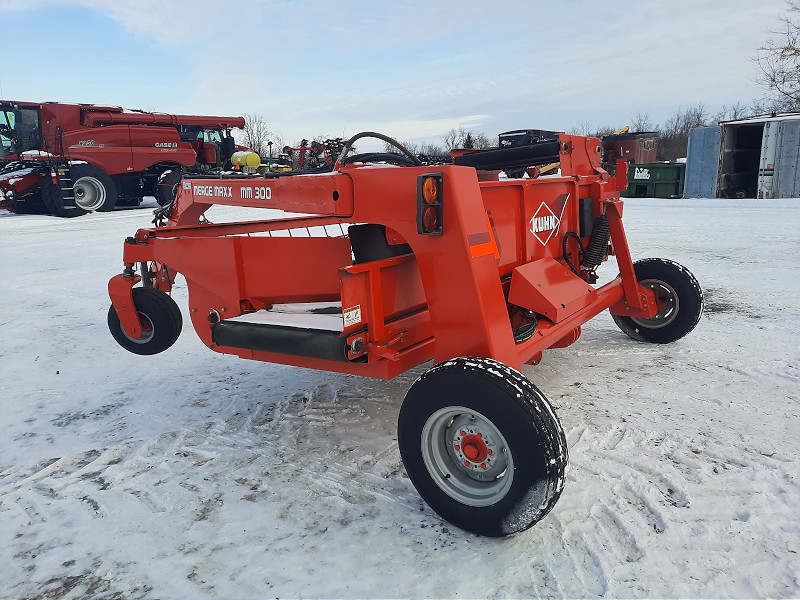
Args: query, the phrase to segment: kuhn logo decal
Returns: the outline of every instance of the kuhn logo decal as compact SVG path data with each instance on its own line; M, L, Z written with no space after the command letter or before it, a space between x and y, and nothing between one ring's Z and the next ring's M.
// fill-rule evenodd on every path
M560 220L547 205L543 202L534 214L530 221L531 226L530 229L531 233L539 240L542 245L546 245L560 224Z
M530 220L530 230L533 235L542 245L546 245L558 230L560 226L570 194L562 194L556 198L551 203L558 209L560 204L560 216L556 216L553 211L547 203L543 201Z

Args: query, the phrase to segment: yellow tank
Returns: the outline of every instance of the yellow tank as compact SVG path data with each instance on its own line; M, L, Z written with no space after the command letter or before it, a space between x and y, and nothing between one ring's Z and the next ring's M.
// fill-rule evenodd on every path
M243 168L246 167L259 167L261 163L260 157L256 152L250 151L236 151L231 157L231 162L234 167L238 166Z

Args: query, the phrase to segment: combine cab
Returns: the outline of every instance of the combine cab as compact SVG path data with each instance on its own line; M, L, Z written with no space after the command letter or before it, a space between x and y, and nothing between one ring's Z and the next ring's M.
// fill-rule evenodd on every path
M155 195L162 204L171 201L174 188L183 173L208 173L225 165L237 149L229 130L244 126L243 117L216 117L160 114L108 106L0 101L0 198L10 210L20 213L42 213L65 217L79 216L88 212L113 210L115 206L138 205L146 195Z
M627 186L626 163L620 160L616 179L601 168L600 140L561 134L529 144L472 153L456 159L460 165L425 166L405 148L400 153L347 154L360 135L349 140L328 172L185 179L163 227L140 230L124 242L124 271L110 280L109 329L119 344L135 354L154 354L170 348L182 330L181 312L168 294L178 272L187 280L191 323L204 346L242 358L387 379L431 360L435 363L410 389L399 413L398 446L408 474L420 494L437 513L458 526L481 535L504 536L529 528L549 512L563 491L568 456L565 436L554 411L541 391L519 372L524 364L537 364L546 350L576 343L585 322L608 309L627 336L642 342L671 343L690 333L700 318L703 300L699 284L685 268L663 259L632 261L623 227L619 191ZM307 216L210 225L201 217L214 204L285 210ZM494 171L548 164L559 161L561 177L480 182L476 169ZM597 288L597 270L613 252L621 274Z

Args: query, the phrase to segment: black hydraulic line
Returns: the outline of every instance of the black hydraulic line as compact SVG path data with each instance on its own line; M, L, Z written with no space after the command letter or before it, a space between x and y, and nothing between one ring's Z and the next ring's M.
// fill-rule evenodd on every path
M578 258L580 262L578 264L582 263L585 255L585 250L583 246L579 235L573 231L567 231L562 240L562 256L567 265L574 274L580 277L581 275L573 264L571 257L567 250L568 242L570 238L574 238L576 241L578 249Z
M493 149L470 153L457 157L454 161L455 165L468 166L483 170L501 170L549 164L560 160L560 146L558 141L552 140L524 146Z
M403 165L406 166L419 166L413 162L406 156L389 152L374 152L372 153L363 153L349 156L344 159L343 163L362 162L384 162Z
M366 137L373 137L393 145L405 154L412 162L413 166L423 166L423 163L409 150L398 141L388 136L379 133L366 131L359 133L351 137L345 144L339 156L336 161L336 165L344 163L345 158L357 140Z

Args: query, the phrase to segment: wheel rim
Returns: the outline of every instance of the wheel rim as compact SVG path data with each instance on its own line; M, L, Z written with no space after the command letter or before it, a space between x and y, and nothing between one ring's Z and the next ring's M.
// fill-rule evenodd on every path
M84 210L89 211L95 211L102 207L106 200L106 190L102 183L96 178L90 176L86 176L79 179L74 183L73 188L75 203Z
M678 314L679 306L679 297L673 287L663 281L651 279L638 282L642 285L654 291L659 304L663 303L663 306L654 317L647 319L632 317L633 322L642 327L649 329L659 329L665 327L674 321Z
M124 336L132 342L138 344L145 344L152 340L155 333L155 329L151 319L141 312L138 312L141 325L142 333L137 339L130 336L125 332L124 328L120 328Z
M461 503L476 507L489 506L499 501L506 495L512 484L514 472L513 460L507 442L495 425L482 414L464 407L455 406L441 409L429 417L422 430L421 443L423 461L432 479L447 495Z

